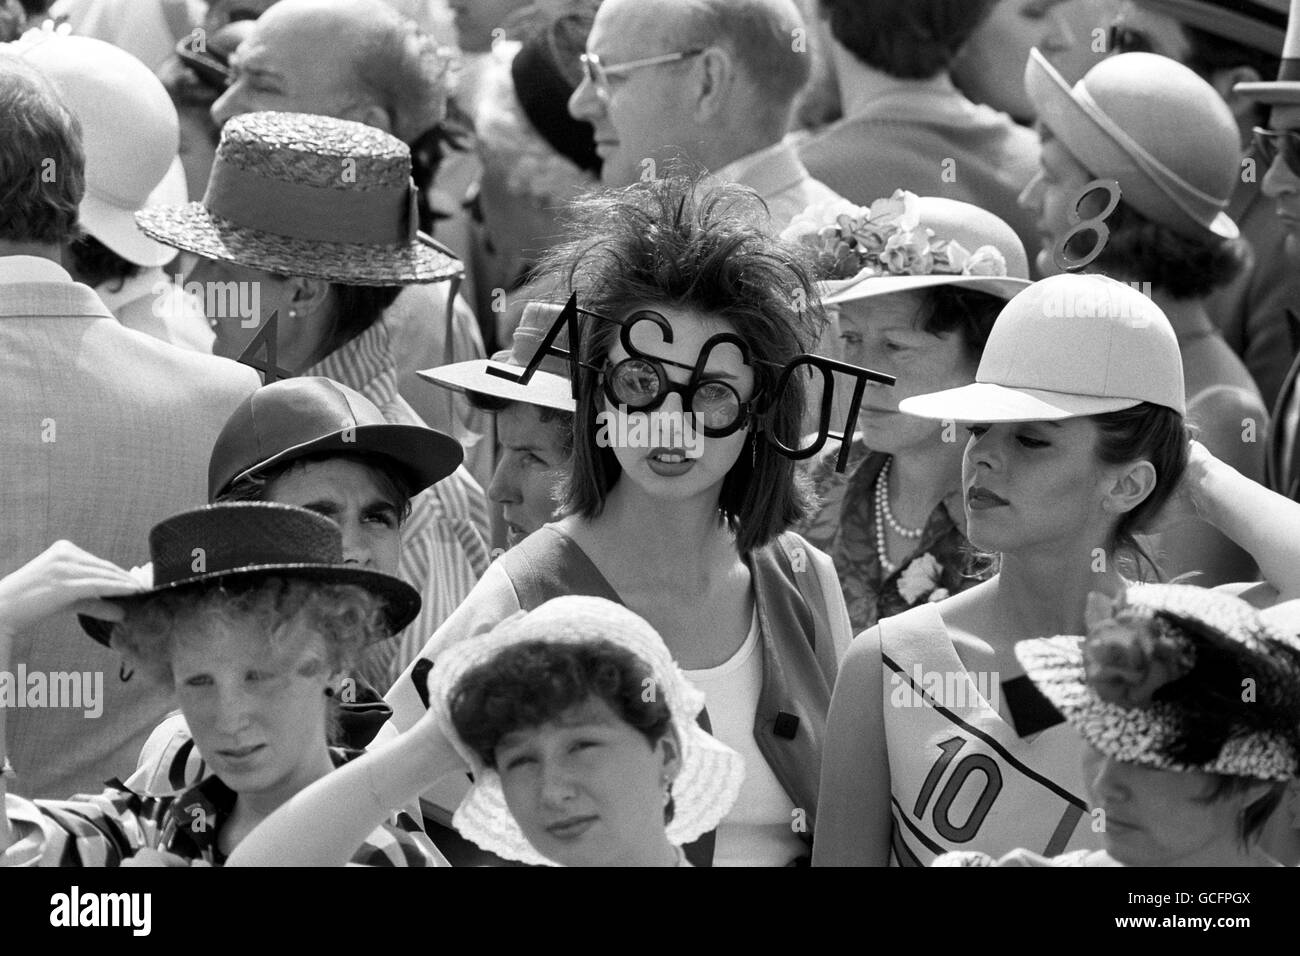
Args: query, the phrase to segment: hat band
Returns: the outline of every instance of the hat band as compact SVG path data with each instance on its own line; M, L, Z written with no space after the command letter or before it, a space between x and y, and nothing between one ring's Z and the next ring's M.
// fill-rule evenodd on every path
M1075 100L1088 114L1139 167L1157 187L1166 196L1195 221L1207 226L1214 221L1215 217L1227 209L1228 199L1219 199L1200 190L1171 170L1148 152L1113 121L1094 100L1084 84L1080 82L1073 91Z
M217 158L202 203L210 213L244 227L280 236L320 242L378 245L406 244L415 240L418 224L414 183L361 191L319 187L269 178Z

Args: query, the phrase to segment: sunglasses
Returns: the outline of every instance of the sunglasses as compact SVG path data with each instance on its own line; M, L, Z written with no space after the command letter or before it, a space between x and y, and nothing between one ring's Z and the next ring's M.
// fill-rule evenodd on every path
M1256 127L1253 130L1253 139L1255 147L1263 161L1265 169L1271 167L1280 151L1283 156L1287 166L1293 175L1300 177L1300 130L1272 130Z
M579 56L584 75L598 90L609 91L609 77L624 75L641 68L665 64L682 60L702 54L708 48L698 48L685 51L656 56L609 66L604 65L598 55L585 53Z

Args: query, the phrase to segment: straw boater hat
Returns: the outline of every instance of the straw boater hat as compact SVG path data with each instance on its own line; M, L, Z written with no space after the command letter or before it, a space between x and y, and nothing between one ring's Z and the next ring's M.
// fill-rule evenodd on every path
M1021 642L1014 649L1028 676L1092 747L1118 760L1169 771L1196 771L1271 780L1292 780L1300 771L1300 642L1267 624L1254 608L1234 596L1188 585L1132 585L1105 622L1091 622L1088 637L1065 636Z
M1183 24L1275 56L1282 50L1287 26L1288 0L1187 0L1135 0L1136 5L1170 17Z
M1027 93L1041 122L1094 177L1118 181L1123 201L1148 218L1188 238L1237 238L1239 229L1226 212L1240 172L1240 131L1232 113L1214 88L1188 68L1169 58L1146 53L1129 53L1108 57L1094 67L1072 88L1036 48L1031 51L1024 75Z
M1282 60L1277 81L1244 83L1235 85L1233 90L1261 103L1277 105L1300 105L1300 0L1291 0L1291 5L1286 35L1282 53Z
M137 58L102 40L35 30L14 45L14 50L51 80L65 103L81 124L85 159L86 190L78 211L81 228L118 255L138 266L158 267L175 258L177 250L146 237L137 226L133 214L147 207L183 203L187 197L184 169L178 156L179 123L175 107L158 77Z
M282 380L256 389L236 408L215 441L209 464L209 500L216 498L240 480L302 457L323 453L381 455L404 474L413 495L450 475L461 463L464 451L454 439L430 427L388 423L379 408L357 391L326 378L309 376Z
M809 207L784 230L781 239L798 243L814 252L822 279L817 286L823 305L835 305L866 298L947 285L979 291L1008 300L1030 284L1028 259L1022 243L1008 223L988 211L971 204L940 197L921 197L899 189L888 199L877 200L868 207L858 207L846 201ZM896 245L909 250L901 255L889 255Z
M742 756L704 731L695 720L704 707L704 695L687 681L658 634L647 622L623 606L601 598L569 595L548 601L529 613L519 612L486 635L458 643L439 655L428 681L430 706L454 747L470 767L475 782L452 817L455 828L479 846L499 856L536 865L556 865L533 848L508 810L498 772L483 765L474 751L457 734L450 718L450 705L458 685L470 671L490 661L502 651L526 642L565 644L609 643L630 652L648 668L670 712L672 727L680 747L681 769L672 783L674 813L665 833L674 845L687 844L715 828L733 807L745 774Z
M357 285L388 286L439 281L461 275L462 265L449 251L418 230L417 195L411 176L410 148L396 138L373 127L329 117L304 114L259 112L233 118L224 125L203 202L140 212L136 218L143 230L158 241L198 255L263 271Z
M170 517L151 528L149 539L153 585L146 590L105 599L129 608L158 596L198 585L235 584L274 576L360 586L381 598L390 637L412 621L420 609L421 597L409 584L391 575L344 563L342 535L338 525L328 518L302 508L267 502L241 502L212 505ZM80 615L81 626L96 641L108 646L115 623Z
M1182 362L1177 340L1167 317L1151 299L1129 286L1098 274L1063 274L1039 281L1012 299L999 314L985 346L973 384L905 399L898 406L903 413L944 421L1002 422L1054 420L1114 412L1148 402L1186 414Z
M514 332L511 349L496 352L490 359L478 359L417 371L420 377L439 386L459 392L475 392L506 400L574 413L576 407L567 361L557 356L546 355L526 385L491 374L487 370L492 367L517 376L518 370L526 367L561 312L561 306L531 301L525 308L519 325ZM567 328L562 330L553 345L567 350Z

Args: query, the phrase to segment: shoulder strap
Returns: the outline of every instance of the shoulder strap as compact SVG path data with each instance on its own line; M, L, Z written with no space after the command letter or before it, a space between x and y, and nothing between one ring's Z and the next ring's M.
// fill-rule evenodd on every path
M567 535L552 527L545 526L499 558L509 576L518 596L520 607L524 610L532 610L554 597L576 594L600 597L622 604L622 600L580 547Z

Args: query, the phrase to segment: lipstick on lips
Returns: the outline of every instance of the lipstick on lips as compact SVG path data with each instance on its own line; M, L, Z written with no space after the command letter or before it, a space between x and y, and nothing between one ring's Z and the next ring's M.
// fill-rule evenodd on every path
M966 496L967 506L974 510L985 510L1008 505L1010 503L982 486L974 485L968 491Z

